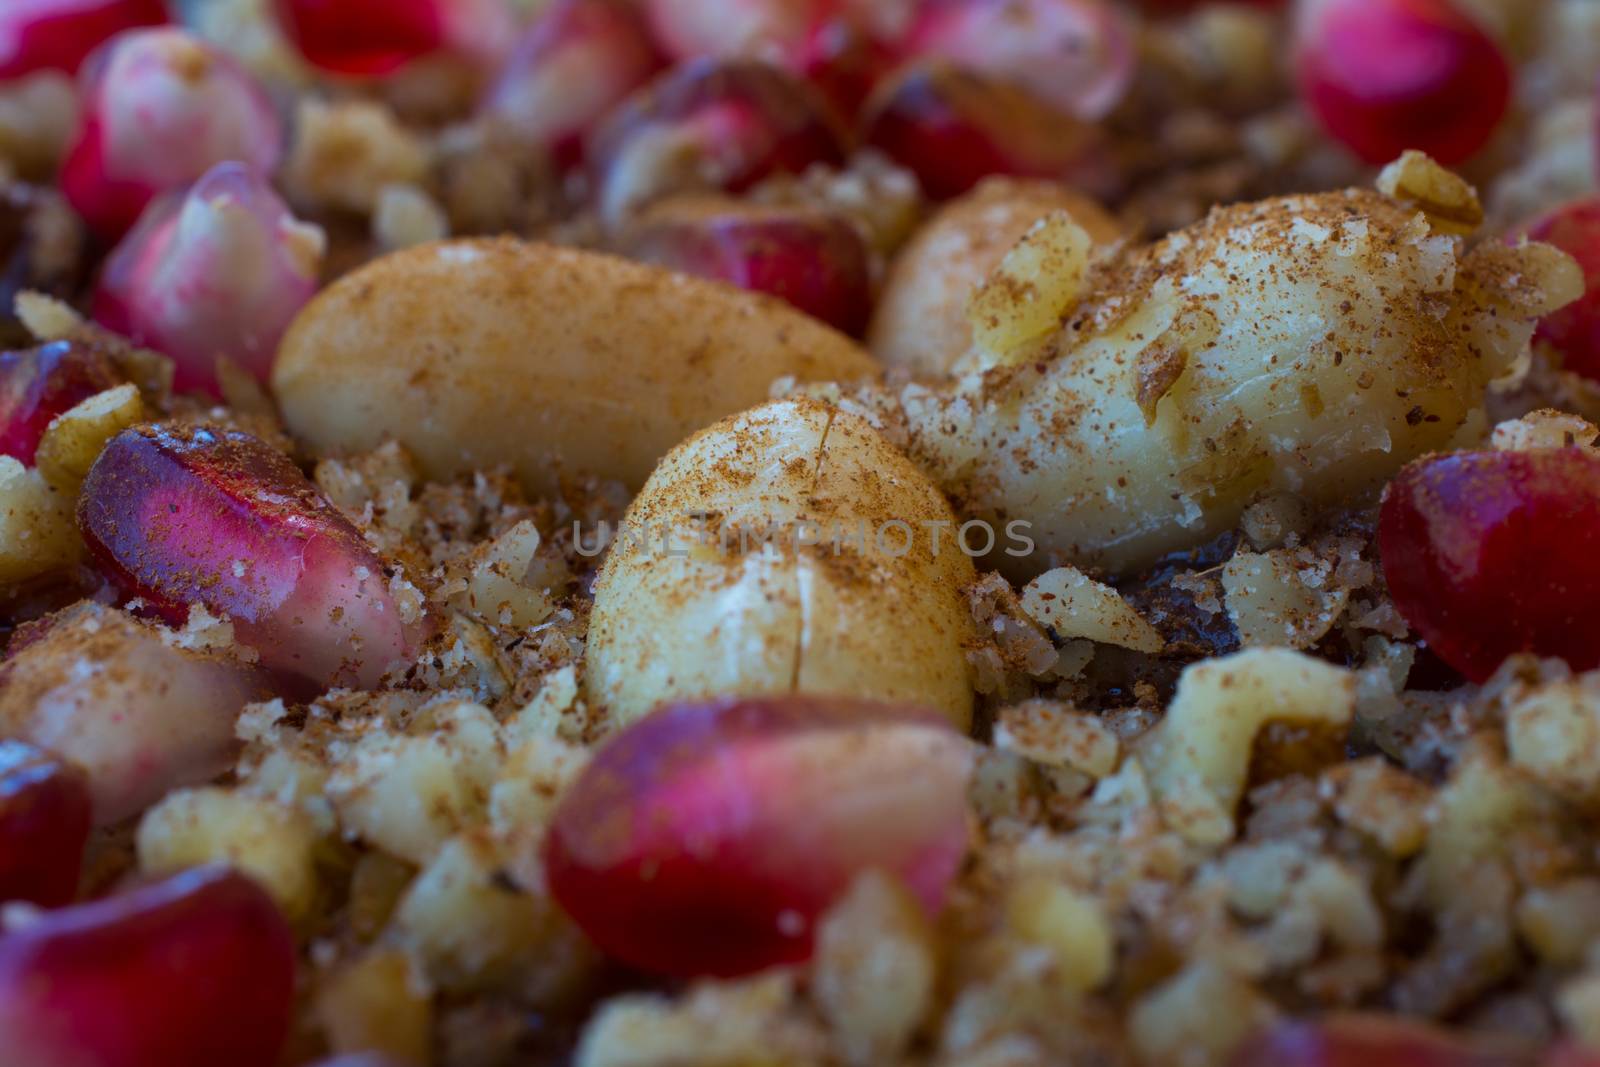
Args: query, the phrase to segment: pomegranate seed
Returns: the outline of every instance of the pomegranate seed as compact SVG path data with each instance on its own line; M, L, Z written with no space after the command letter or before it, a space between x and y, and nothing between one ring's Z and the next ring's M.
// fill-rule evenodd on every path
M258 651L263 667L322 686L338 684L372 688L390 667L416 654L421 627L406 625L389 590L382 563L354 528L284 454L245 433L197 426L153 426L125 430L108 444L86 478L79 506L79 525L91 553L118 585L170 621L182 622L193 602L232 620L238 639Z
M928 196L943 200L963 194L988 175L1055 178L1092 190L1104 187L1107 179L1107 164L1102 141L1093 128L1050 106L1014 84L961 70L942 61L913 66L880 89L868 106L864 139L916 174Z
M1407 149L1420 149L1445 164L1461 162L1479 151L1495 130L1509 105L1512 73L1504 52L1487 32L1449 0L1303 0L1295 32L1295 65L1301 96L1329 133L1368 163L1387 163Z
M815 84L846 114L852 113L878 76L890 67L890 52L847 0L685 0L648 0L647 11L657 35L674 59L721 58L755 58L777 64Z
M1276 1026L1250 1042L1234 1056L1233 1067L1523 1067L1527 1060L1521 1049L1476 1047L1434 1027L1410 1020L1374 1015L1334 1016L1318 1023L1288 1022Z
M804 83L776 67L752 61L707 61L682 65L626 100L598 130L592 147L595 184L603 214L614 220L637 206L671 192L708 188L737 192L776 172L800 173L815 163L839 163L843 158L840 137L832 125L824 102Z
M847 333L859 336L864 330L872 308L870 255L864 238L849 219L818 210L781 206L765 206L718 198L669 200L648 213L632 233L628 248L630 256L687 273L725 281L745 289L774 295Z
M187 193L170 193L154 202L106 262L94 299L94 318L104 326L163 352L175 361L175 388L218 394L217 361L226 357L265 382L280 337L301 307L315 294L324 240L320 229L298 222L268 182L243 164L225 162L213 168Z
M1460 453L1423 458L1403 469L1386 490L1380 515L1379 542L1383 566L1396 607L1441 659L1475 682L1487 679L1507 656L1520 651L1565 658L1575 670L1600 666L1600 645L1593 639L1592 606L1600 596L1600 455L1574 447L1542 451Z
M114 609L84 601L14 639L11 657L0 664L0 734L17 737L58 755L87 771L95 822L104 826L135 814L172 789L207 782L228 768L237 749L234 720L245 703L270 696L257 672L229 659L174 648L156 629Z
M70 203L102 238L115 239L131 227L149 202L162 192L190 185L217 163L232 160L246 163L265 175L272 172L281 157L285 132L278 114L264 90L231 57L178 28L131 31L113 40L85 69L82 88L83 118L63 166L61 186Z
M1562 356L1565 369L1600 382L1600 196L1565 204L1527 226L1525 233L1530 239L1553 244L1573 256L1585 272L1586 294L1576 302L1549 315L1541 322L1537 338L1551 345Z
M485 112L530 141L548 148L561 166L572 166L582 161L583 140L590 128L619 102L651 78L661 68L661 60L639 15L623 0L559 0L531 24L485 100Z
M1101 118L1117 104L1131 84L1135 68L1134 34L1121 15L1103 0L934 0L924 6L904 48L913 56L941 58L991 78L1014 79L1052 106L1086 119Z
M383 76L412 61L436 52L454 49L465 53L494 52L513 25L503 0L274 0L274 9L285 34L309 63L326 72L362 77Z
M123 30L166 23L167 15L164 0L8 0L0 12L0 80L12 79L50 68L74 73L97 46Z
M1190 12L1220 2L1220 0L1135 0L1136 6L1145 11L1157 14L1173 14ZM1287 0L1224 0L1228 3L1271 10L1286 7Z
M91 827L91 799L85 774L23 741L0 739L0 901L19 900L50 907L66 904L75 896L85 847Z
M121 377L105 355L78 342L58 341L28 350L0 352L0 455L9 456L31 466L40 440L51 421L86 398L122 383Z
M295 947L292 931L268 895L247 878L225 869L194 870L117 896L48 913L0 938L0 1029L6 1036L0 1062L31 1067L202 1067L273 1067L288 1035L294 991Z
M606 743L560 801L545 846L547 873L553 895L600 948L628 964L662 974L730 976L801 960L810 955L815 922L863 870L876 866L900 877L929 911L938 911L967 846L966 784L970 759L969 744L937 714L844 700L781 697L666 706L631 725Z

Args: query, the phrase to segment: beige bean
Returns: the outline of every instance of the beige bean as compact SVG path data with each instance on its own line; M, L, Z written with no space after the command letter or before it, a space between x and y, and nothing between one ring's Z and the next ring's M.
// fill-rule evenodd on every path
M618 538L596 583L586 680L589 698L623 722L672 699L799 692L918 702L938 709L965 727L973 700L964 651L973 626L961 589L976 578L972 563L956 545L954 515L936 488L864 420L807 399L767 404L719 423L674 449L652 476L624 520L631 536ZM865 527L859 542L847 536Z
M765 398L777 378L855 380L872 374L876 365L853 341L780 302L716 283L589 251L499 239L452 241L418 247L381 258L330 286L301 313L282 343L271 382L291 431L322 450L364 451L392 437L407 446L433 478L509 463L533 492L554 492L563 474L592 473L639 487L665 452L694 431Z

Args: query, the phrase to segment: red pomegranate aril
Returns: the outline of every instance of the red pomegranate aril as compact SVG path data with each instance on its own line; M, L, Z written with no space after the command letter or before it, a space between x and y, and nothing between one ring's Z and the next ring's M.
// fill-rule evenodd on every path
M1233 1058L1231 1067L1524 1067L1529 1061L1527 1050L1490 1041L1475 1043L1416 1020L1376 1015L1332 1016L1318 1022L1292 1021L1276 1025L1248 1043Z
M546 872L553 895L598 947L625 963L658 974L735 976L805 959L811 952L815 922L863 870L876 867L900 877L930 912L937 912L968 845L966 792L970 763L970 744L935 713L849 700L787 696L665 706L608 740L561 800L545 843Z
M1302 0L1297 16L1294 62L1300 95L1330 135L1370 164L1387 163L1408 149L1421 149L1447 165L1460 162L1474 155L1491 137L1508 108L1513 74L1504 51L1490 35L1451 0Z
M311 65L332 74L366 77L385 76L412 61L443 50L496 53L512 25L503 0L274 0L274 8L285 35Z
M1600 456L1581 447L1540 451L1459 453L1426 457L1406 467L1387 487L1380 514L1379 544L1384 570L1395 606L1440 658L1473 681L1485 681L1508 655L1521 652L1566 659L1575 670L1600 666L1600 641L1596 641L1592 615L1600 596Z
M0 663L0 732L55 754L87 773L94 823L105 826L137 813L173 789L205 783L227 770L239 749L234 727L238 713L248 702L272 696L261 673L224 655L196 653L174 646L152 625L90 600L18 632L8 658Z
M133 225L146 206L160 193L189 186L218 162L239 161L266 175L275 170L285 144L283 124L267 92L231 57L180 29L166 28L128 32L108 44L85 68L81 93L84 116L62 168L61 187L72 206L102 239L115 240Z
M939 58L992 78L1013 79L1053 106L1086 119L1101 118L1117 104L1132 82L1135 66L1135 44L1133 30L1107 0L930 0L921 10L903 48L909 56Z
M262 667L318 685L374 686L388 669L413 656L420 646L423 626L402 621L382 564L360 534L283 453L244 433L201 426L169 426L131 428L111 440L89 472L79 503L79 525L91 553L106 573L129 595L172 622L181 624L194 602L233 622L238 640L258 651Z
M613 222L637 207L670 193L701 189L738 192L775 173L801 173L813 164L843 162L841 139L824 102L810 86L777 67L758 62L705 60L682 65L640 90L618 107L597 132L590 153L596 193L602 213Z
M1586 294L1576 302L1549 315L1540 324L1537 337L1560 353L1564 369L1600 382L1600 197L1592 197L1564 205L1528 225L1525 230L1527 238L1552 244L1573 256L1585 272Z
M104 354L76 342L60 341L25 350L0 352L0 455L11 456L26 465L32 465L41 436L51 421L86 398L122 383L121 377Z
M775 296L848 334L859 336L865 329L872 305L870 253L857 227L844 217L814 209L752 204L717 198L669 200L648 212L631 234L626 250L631 257Z
M85 848L91 827L91 797L84 772L19 739L0 739L0 901L23 901L48 907L65 904L75 897Z
M851 114L879 76L889 69L893 58L886 42L880 40L863 12L844 0L648 0L647 8L652 25L667 51L677 60L753 58L777 64L815 84L845 114Z
M0 81L50 69L75 72L89 54L102 43L123 30L162 24L168 21L165 0L7 0L0 12Z
M840 16L843 5L837 0L645 0L649 20L660 41L674 59L756 57L779 61L793 59L821 24ZM785 64L798 71L798 64Z
M913 66L879 88L868 107L863 139L915 173L928 196L942 200L964 194L989 175L1060 179L1093 192L1105 187L1110 177L1104 142L1092 126L1053 108L1020 86L937 61Z
M1289 0L1135 0L1135 6L1146 12L1162 15L1171 14L1186 14L1214 4L1222 3L1266 9L1279 9L1287 6Z
M357 76L375 76L389 73L404 64L444 47L445 27L438 0L274 0L279 23L288 38L310 64L326 71Z
M324 239L321 230L298 221L266 180L241 163L225 163L213 168L187 193L171 193L154 202L106 262L94 297L94 318L103 325L174 359L174 388L218 394L217 363L225 357L265 382L279 341L291 320L316 292Z
M292 932L269 895L246 877L221 868L193 870L116 896L47 913L0 937L0 1064L11 1067L274 1067L288 1036L294 997L295 945Z
M592 126L630 93L648 81L663 65L640 15L624 0L559 0L539 16L523 35L484 101L484 112L532 143L546 147L563 167L582 162L584 140Z

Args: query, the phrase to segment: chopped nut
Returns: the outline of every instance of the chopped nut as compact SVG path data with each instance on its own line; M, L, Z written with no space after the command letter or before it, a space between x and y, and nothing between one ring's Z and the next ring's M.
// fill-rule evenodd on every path
M1516 912L1517 928L1522 937L1546 962L1556 966L1570 967L1581 962L1592 944L1600 939L1600 878L1573 878L1552 886L1531 888L1519 901Z
M1009 927L1023 941L1049 948L1055 959L1057 976L1064 986L1075 992L1086 992L1097 987L1107 980L1114 964L1115 950L1114 936L1105 916L1093 898L1068 886L1035 874L1014 884L1007 895L1006 910Z
M337 971L321 982L315 998L315 1011L332 1052L337 1053L380 1053L412 1065L431 1061L432 1003L403 952L378 950Z
M1134 1004L1128 1026L1133 1045L1144 1062L1172 1067L1223 1067L1235 1047L1267 1023L1273 1016L1271 1005L1248 984L1208 961L1198 960Z
M175 791L145 814L139 825L137 845L141 869L156 876L217 862L227 863L254 877L269 890L291 920L302 921L309 916L316 898L317 880L312 858L317 837L309 821L300 812L268 800L218 788Z
M1344 822L1371 837L1390 855L1401 858L1415 854L1422 846L1428 833L1431 792L1426 785L1380 756L1341 764L1326 771L1321 778L1322 792L1332 799L1335 812Z
M898 1059L932 1006L937 972L936 946L921 907L905 888L884 874L869 872L858 879L849 892L823 920L819 927L813 981L815 997L851 1065L869 1067Z
M144 419L144 406L137 386L124 384L86 399L53 420L40 438L34 464L47 481L65 493L75 493L107 442L118 433Z
M1022 604L1028 615L1063 639L1081 638L1152 653L1162 651L1165 643L1158 631L1113 589L1088 577L1073 567L1063 565L1036 578L1023 589Z
M1580 416L1546 408L1531 412L1517 419L1504 421L1494 427L1490 439L1491 447L1501 451L1530 451L1577 446L1593 450L1600 447L1600 428Z
M388 184L380 191L372 222L374 236L380 248L387 252L443 239L449 236L449 223L444 211L424 190L409 184Z
M1580 681L1547 683L1516 699L1507 712L1507 741L1512 765L1528 772L1556 792L1580 804L1600 804L1600 680L1587 677Z
M1377 179L1377 188L1388 195L1413 204L1426 215L1436 232L1457 236L1470 235L1484 222L1484 211L1475 190L1468 182L1441 166L1424 153L1409 149L1399 159L1385 167Z
M1049 767L1072 768L1097 779L1107 777L1115 771L1120 757L1120 747L1116 735L1095 715L1042 701L1030 701L1023 704L1003 709L995 729L994 744L997 749L1017 752L1031 760Z
M456 837L444 845L433 862L409 886L392 919L392 931L397 943L414 954L422 963L428 979L443 991L459 993L485 989L508 981L519 966L532 962L538 956L540 940L549 926L549 903L519 890L498 876L499 863L489 844L471 837Z
M1245 648L1278 646L1305 650L1320 640L1337 622L1349 598L1348 590L1309 585L1302 576L1302 565L1291 552L1275 550L1262 554L1238 552L1220 572L1227 610Z
M83 551L72 513L72 498L47 482L37 470L26 468L13 457L0 456L0 583L16 583L43 576L63 569L77 561Z
M304 97L297 112L295 142L284 169L284 180L294 198L309 205L371 214L377 207L380 191L392 184L419 184L425 176L428 164L426 148L382 104L366 101L326 102Z
M1257 733L1273 722L1344 728L1351 722L1355 700L1355 676L1350 672L1288 650L1252 650L1186 667L1164 723L1148 736L1142 753L1164 818L1178 833L1198 844L1221 844L1234 836L1234 813L1245 787Z

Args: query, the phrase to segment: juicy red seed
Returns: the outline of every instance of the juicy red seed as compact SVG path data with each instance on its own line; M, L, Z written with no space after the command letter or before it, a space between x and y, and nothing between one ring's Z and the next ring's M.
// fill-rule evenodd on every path
M91 601L81 602L19 633L0 669L0 735L15 737L49 751L87 773L94 823L107 826L137 813L175 788L200 784L216 778L232 764L239 746L234 730L236 716L247 703L272 696L259 672L222 655L206 655L173 646L155 626Z
M790 61L801 51L818 26L841 15L840 0L645 0L649 21L663 45L676 60L688 60L706 57L728 58L767 55Z
M85 67L82 86L83 118L63 165L61 188L72 206L104 240L120 238L158 194L190 185L216 164L234 159L269 175L280 160L284 142L283 124L267 92L231 57L180 29L137 30L118 36Z
M871 265L867 244L851 221L829 213L784 207L743 206L735 204L677 215L654 212L634 233L628 251L635 258L775 296L848 334L861 335L871 312Z
M18 739L0 739L0 901L19 900L50 907L68 903L76 894L84 850L91 827L91 803L87 779L81 771Z
M561 800L545 844L546 871L553 895L600 948L636 968L677 976L735 975L802 960L811 952L814 923L864 869L875 866L901 877L929 911L938 911L967 847L968 744L939 715L854 701L780 697L667 706L628 727L605 744Z
M1236 1054L1231 1067L1524 1067L1529 1060L1524 1049L1513 1047L1491 1047L1490 1043L1475 1045L1426 1024L1406 1019L1372 1015L1335 1016L1317 1023L1290 1022L1277 1025L1250 1042Z
M322 233L299 223L266 180L240 163L225 163L211 169L188 193L173 193L155 201L105 263L94 299L94 318L103 325L170 356L175 362L175 388L218 394L217 361L225 357L265 382L279 340L293 318L316 292Z
M890 50L846 0L689 0L648 0L649 18L665 48L677 60L755 58L777 63L820 89L845 114L852 114L878 77L893 64Z
M581 163L584 141L591 127L622 99L649 80L663 64L639 14L623 0L560 0L537 18L520 40L485 100L484 111L528 139L549 149L563 167Z
M1302 7L1296 30L1295 66L1301 96L1329 133L1369 163L1393 161L1406 149L1420 149L1449 165L1474 155L1495 131L1510 102L1512 74L1505 54L1493 38L1450 0L1309 0Z
M1220 0L1135 0L1136 6L1145 11L1157 14L1186 13L1218 3ZM1226 2L1267 9L1278 9L1287 5L1288 0L1226 0Z
M739 192L774 173L801 173L815 163L840 163L843 158L841 140L823 101L809 86L776 67L752 61L707 61L684 64L630 97L602 124L591 147L596 188L603 208L611 214L686 186ZM670 143L673 147L663 155L662 145Z
M1600 196L1565 204L1525 228L1529 239L1550 243L1573 256L1585 271L1586 294L1576 302L1549 315L1540 324L1538 337L1560 353L1565 369L1600 382Z
M113 438L89 472L79 504L79 525L92 555L127 595L139 598L169 621L182 622L193 602L233 621L238 639L260 652L261 666L323 686L334 684L373 687L388 669L416 652L421 631L402 623L381 562L354 528L286 456L255 438L233 431L194 426L134 427Z
M1600 666L1600 643L1593 638L1592 608L1600 597L1600 456L1575 447L1548 451L1459 453L1425 458L1406 467L1387 488L1380 515L1379 546L1390 593L1401 614L1443 660L1474 681L1486 680L1507 656L1521 652L1564 658L1577 670Z
M1105 0L935 0L924 5L903 47L906 54L916 57L937 57L992 78L1013 79L1055 107L1087 119L1101 118L1117 104L1132 82L1135 68L1135 35L1120 14Z
M310 64L328 72L358 76L384 75L411 61L445 47L447 28L440 0L275 0L275 9L285 34Z
M121 383L121 378L106 356L77 342L61 341L26 350L0 352L0 453L31 466L42 434L53 419L87 398Z
M1091 126L1051 107L1015 85L938 62L916 65L882 87L869 104L863 139L915 173L928 196L943 200L962 195L990 175L1060 179L1093 191L1106 186L1108 168L1103 142Z
M87 56L102 43L123 30L166 23L168 19L164 0L7 0L0 12L0 81L51 68L75 73Z
M36 1067L208 1067L274 1067L289 1031L294 994L295 946L291 930L269 896L244 876L216 868L193 871L113 897L51 912L0 937L0 1033L5 1033L4 1062Z

